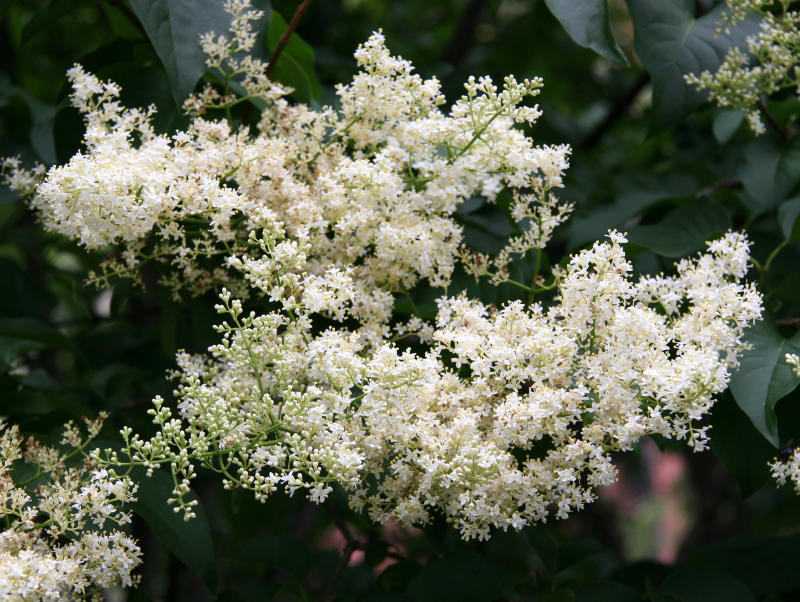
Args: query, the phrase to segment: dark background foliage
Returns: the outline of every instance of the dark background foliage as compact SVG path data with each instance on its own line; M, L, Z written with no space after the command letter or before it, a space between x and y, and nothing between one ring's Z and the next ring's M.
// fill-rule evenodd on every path
M666 441L647 441L636 454L620 458L621 483L573 518L512 533L496 533L488 543L465 543L441 521L420 530L378 527L350 511L339 493L321 507L279 494L262 506L241 492L223 492L214 479L200 480L202 508L197 520L185 524L164 505L170 489L158 476L143 481L133 529L145 552L141 589L108 596L136 600L572 600L733 601L798 599L800 595L799 498L771 483L766 464L787 444L800 441L797 383L782 362L783 353L800 349L800 227L798 101L787 93L768 100L775 123L757 140L747 130L738 111L712 109L680 79L683 72L716 67L729 44L740 44L756 24L749 22L728 38L712 34L720 10L712 1L666 0L345 0L313 2L273 75L296 89L295 100L319 104L335 102L333 86L354 73L353 49L381 27L393 52L412 60L422 76L438 75L449 100L457 98L468 74L543 76L542 119L530 132L538 143L571 143L574 153L563 198L576 202L576 213L547 250L553 264L614 227L629 232L628 251L638 272L669 270L676 258L697 252L704 241L730 228L747 229L759 266L750 273L765 295L766 320L749 333L754 348L712 412L712 451L697 455ZM211 298L173 300L146 279L144 290L123 281L102 292L86 286L82 278L100 259L41 229L22 201L0 189L0 411L31 434L54 439L65 420L106 410L112 413L104 436L110 445L124 423L148 431L146 410L154 394L171 394L165 375L178 349L200 352L215 340ZM205 29L227 27L220 0L5 0L0 6L0 155L22 155L27 162L62 163L80 148L81 119L68 105L64 72L75 62L122 85L125 104L158 106L157 128L167 131L183 125L179 102L203 75L198 45L184 42ZM470 245L490 251L511 226L503 211L467 207L460 213ZM257 1L271 16L263 21L262 50L268 56L298 5L290 0ZM503 302L513 291L464 283L486 301ZM433 293L414 291L419 308L432 308ZM15 370L21 357L30 370Z

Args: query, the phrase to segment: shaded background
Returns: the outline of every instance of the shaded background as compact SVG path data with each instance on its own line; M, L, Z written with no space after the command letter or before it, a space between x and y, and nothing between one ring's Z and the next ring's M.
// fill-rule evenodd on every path
M279 494L262 506L241 492L222 492L215 479L199 479L199 492L206 512L191 523L176 522L164 503L170 487L158 477L143 482L133 530L144 548L143 584L136 592L109 592L109 599L156 600L682 600L788 600L800 595L800 570L797 497L768 483L767 461L780 452L758 432L729 392L713 408L712 451L697 455L671 442L646 440L636 454L620 457L621 482L601 492L599 501L568 520L495 536L487 543L464 543L440 520L422 530L375 526L349 510L340 491L321 507ZM391 51L411 60L423 77L437 75L450 102L459 96L467 75L543 77L542 118L530 133L538 144L570 143L574 154L562 198L576 202L576 213L547 249L553 263L616 226L632 234L628 249L639 272L668 270L676 258L700 249L704 240L731 227L747 227L761 262L784 237L775 209L796 192L800 166L788 166L790 184L776 192L774 181L747 185L749 172L763 173L768 155L785 152L784 140L754 141L734 117L702 106L665 127L653 110L652 77L636 56L634 23L625 1L608 2L611 27L630 65L620 65L576 44L542 1L316 0L296 30L309 47L293 47L305 68L275 72L279 79L297 87L296 99L317 104L335 103L334 84L348 80L356 70L351 52L375 30L382 28ZM23 431L51 439L67 419L104 410L113 413L104 436L110 445L124 423L143 433L150 429L145 412L154 394L171 395L165 376L178 349L200 352L216 340L211 297L174 302L147 277L145 291L123 281L102 292L83 285L84 274L100 259L43 230L20 200L3 188L0 192L0 363L0 413L21 424ZM0 7L0 155L21 154L27 162L62 163L79 150L82 129L79 115L67 106L64 72L75 62L122 85L125 104L158 106L157 128L167 132L185 124L176 105L171 82L132 7L122 0L6 0ZM757 274L777 336L795 340L800 306L799 250L795 241L782 250L768 273ZM490 209L463 216L468 244L491 251L507 226L507 218ZM780 445L797 436L796 391L777 405ZM511 298L507 289L464 285L488 302ZM791 126L797 99L775 98L776 114ZM298 3L274 0L270 7L289 21ZM701 17L713 8L711 2L696 2L693 16ZM430 308L433 297L417 290L417 305ZM281 27L263 38L267 54Z

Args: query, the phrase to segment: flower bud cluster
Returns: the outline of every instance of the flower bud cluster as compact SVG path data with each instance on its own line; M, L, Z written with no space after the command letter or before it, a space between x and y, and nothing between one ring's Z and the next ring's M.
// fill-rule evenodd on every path
M729 10L725 17L727 23L732 26L743 20L748 13L757 13L761 18L759 34L747 37L747 53L737 47L730 48L722 63L714 73L704 71L698 75L693 73L685 76L686 82L700 90L707 90L711 101L720 107L740 108L745 111L750 128L758 136L766 131L761 115L760 104L763 98L786 88L795 89L800 99L800 12L787 10L789 2L779 2L784 8L777 13L770 11L771 6L776 3L771 0L725 0Z

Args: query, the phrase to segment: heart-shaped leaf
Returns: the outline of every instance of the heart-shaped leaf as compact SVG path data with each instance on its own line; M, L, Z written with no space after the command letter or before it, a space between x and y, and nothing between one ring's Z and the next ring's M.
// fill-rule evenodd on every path
M705 70L715 71L723 60L729 48L744 45L747 36L755 34L758 28L758 19L751 16L731 30L730 35L716 34L724 6L719 6L697 20L694 15L695 5L694 0L626 0L634 22L636 52L653 80L653 120L651 124L651 134L672 126L704 103L706 96L684 82L683 76L690 73L698 74Z

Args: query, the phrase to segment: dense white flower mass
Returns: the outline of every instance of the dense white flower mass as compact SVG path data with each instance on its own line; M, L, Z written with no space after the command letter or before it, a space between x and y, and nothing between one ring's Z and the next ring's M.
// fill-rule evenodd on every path
M98 454L96 458L109 464L132 461L150 468L169 463L182 479L173 501L191 517L193 502L185 499L197 466L219 471L228 487L245 487L263 500L281 485L290 493L304 487L313 501L323 501L336 482L350 494L351 504L380 522L395 518L408 524L424 524L438 510L468 538L488 538L491 527L518 529L552 515L563 517L594 499L594 488L613 482L617 474L609 453L629 450L647 434L685 440L695 451L704 449L708 435L701 421L734 370L744 328L761 316L761 298L754 288L741 282L747 268L748 244L743 235L731 233L709 245L707 254L678 263L676 276L633 279L621 245L626 239L613 231L608 239L573 257L561 280L555 302L548 308L516 302L495 309L463 296L441 298L426 353L415 353L390 342L368 345L355 332L341 328L315 333L310 317L324 297L335 305L346 300L347 278L313 288L310 302L284 285L275 269L273 297L284 309L263 315L245 314L241 303L225 290L218 310L229 317L219 328L224 338L204 356L179 355L178 414L157 398L153 416L161 432L147 441L125 430L126 452Z
M338 485L375 520L424 524L440 512L467 538L488 538L492 529L516 529L578 510L594 499L596 488L616 480L611 453L630 450L647 434L683 440L696 451L706 448L707 428L701 422L736 367L744 328L761 316L761 297L744 279L750 250L745 236L732 232L709 244L706 253L677 264L675 274L635 279L617 231L553 270L549 285L538 273L521 299L496 308L462 294L441 294L435 321L418 315L402 323L394 313L396 296L421 283L446 290L457 267L496 284L508 281L511 261L544 247L572 207L556 198L571 154L568 146L538 146L517 126L534 124L541 111L523 102L538 93L542 81L508 78L498 87L487 77L468 79L463 96L446 112L437 79L422 80L407 61L391 55L378 32L355 52L360 70L350 83L336 88L341 107L315 110L285 100L288 91L263 77L264 64L239 54L252 46L250 24L256 17L245 0L226 3L234 21L228 36L203 36L209 67L240 87L244 96L210 86L188 100L185 109L195 116L187 130L168 136L154 133L150 111L124 109L118 102L119 89L75 67L70 72L74 105L86 115L85 151L46 173L31 201L46 227L95 250L115 244L121 252L96 279L102 281L114 273L135 276L147 260L165 263L164 282L175 291L202 292L222 285L220 342L203 355L179 354L175 408L158 397L151 411L158 433L145 439L125 427L123 451L95 451L91 458L113 479L131 465L168 466L177 482L171 502L190 519L197 502L189 493L198 468L219 472L227 488L246 487L261 501L281 487L291 494L304 488L312 501L322 502ZM456 211L469 198L492 204L503 191L519 230L495 256L465 246ZM256 129L208 117L214 110L228 111L245 98L265 106ZM6 180L24 190L36 178L8 162ZM76 506L79 516L103 514L101 500ZM248 298L270 301L262 314L243 310ZM536 302L536 292L553 291L547 301Z
M225 285L244 298L249 287L218 258L246 255L255 262L264 251L248 243L251 233L264 227L276 229L305 249L296 271L319 275L333 265L347 270L354 284L354 311L360 321L384 323L391 312L392 293L412 288L421 280L437 287L449 284L463 236L454 214L462 201L479 196L491 203L505 187L514 192L516 217L524 230L493 263L484 265L500 282L506 278L511 255L544 247L554 226L565 219L570 207L559 203L551 191L561 186L570 151L567 146L536 146L515 124L533 124L541 111L522 102L540 91L540 79L520 81L508 76L500 87L487 77L469 79L463 96L445 113L438 80L419 78L408 61L391 55L377 32L354 53L360 70L349 84L337 86L340 108L324 107L318 111L290 103L283 97L290 91L263 79L264 64L243 54L252 44L251 21L259 16L243 2L228 2L233 19L230 36L203 36L209 68L244 88L243 99L210 86L187 101L186 108L196 115L187 130L168 136L155 134L151 124L154 109L125 109L118 101L120 89L74 66L68 74L73 87L72 103L85 117L84 149L64 165L49 169L30 201L48 229L65 234L91 250L117 245L119 250L92 279L104 284L111 275L137 276L144 262L157 261L169 265L162 279L177 294L184 290L197 293ZM214 109L227 110L246 99L256 99L265 106L257 128L233 127L227 119L208 119L204 116ZM6 166L8 184L28 191L32 177L14 163Z
M63 452L56 448L42 445L30 437L26 442L16 425L8 426L0 420L0 513L6 524L0 535L0 600L78 600L112 586L132 586L138 579L130 574L140 563L140 550L135 540L117 528L130 522L130 515L121 509L121 505L135 501L136 485L129 479L112 477L106 470L85 463L74 466L68 460L79 455L99 431L103 417L98 420L87 420L88 434L85 438L74 424L67 424L61 443L73 451ZM22 462L28 470L20 472Z

